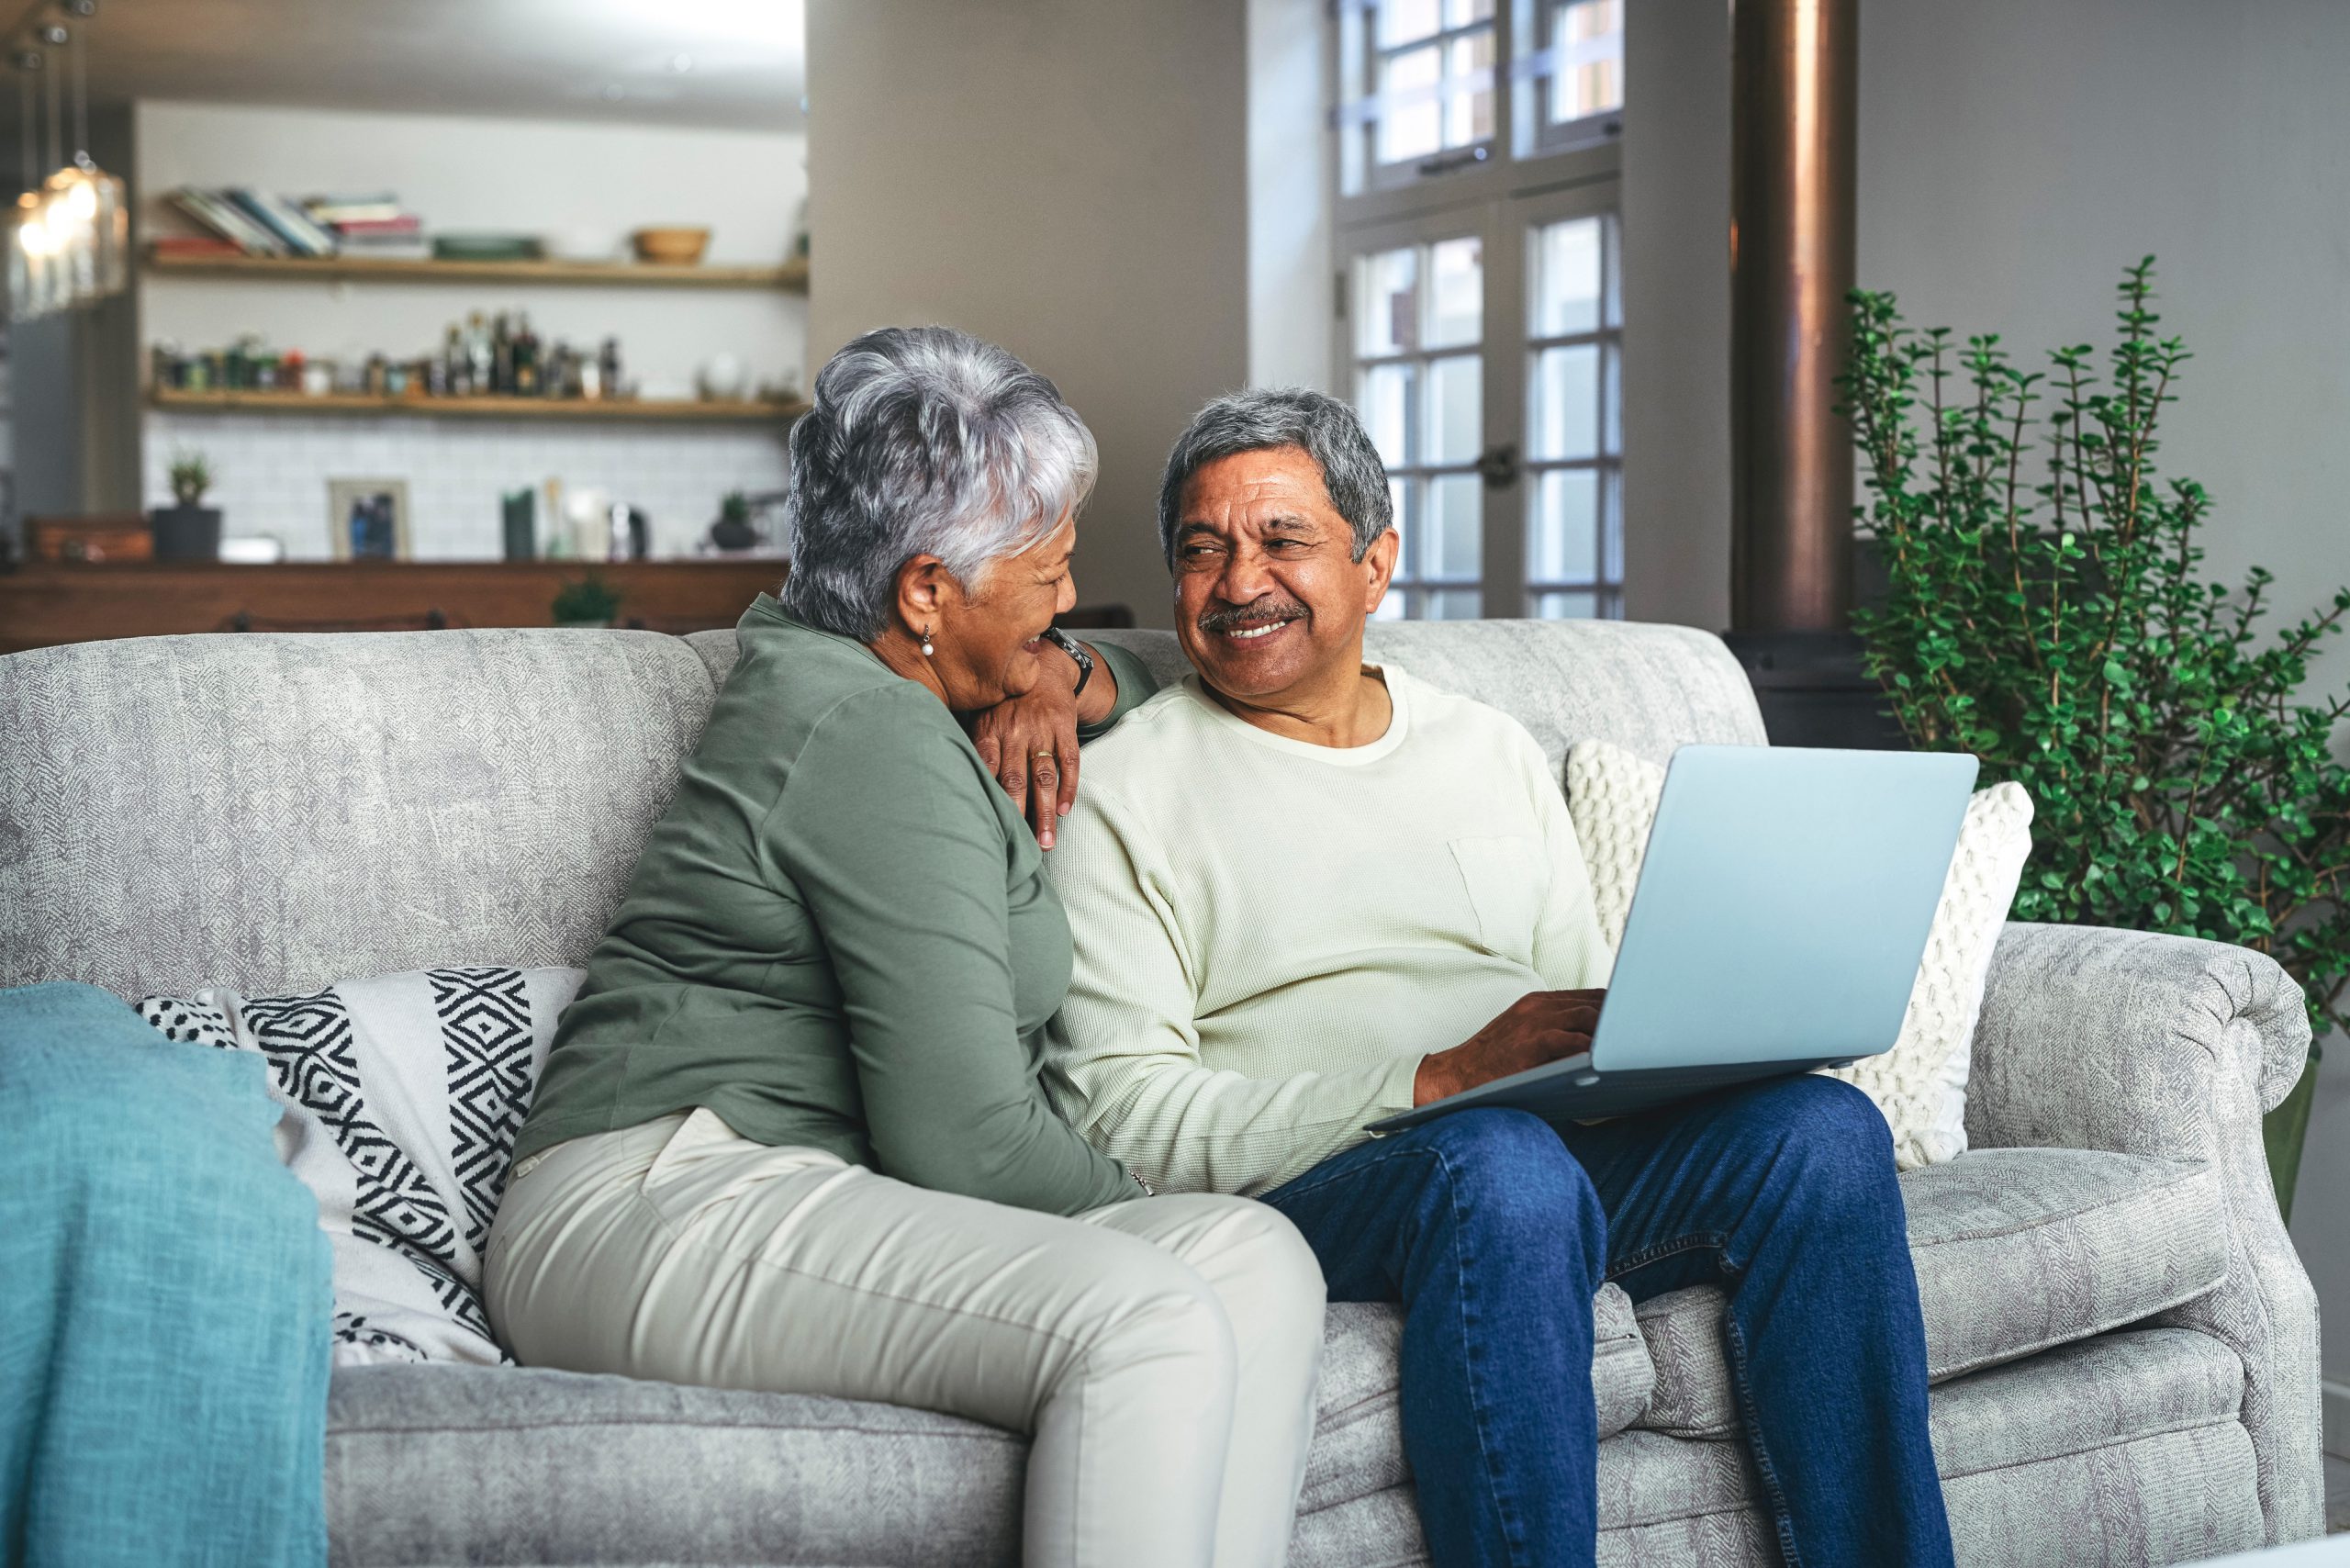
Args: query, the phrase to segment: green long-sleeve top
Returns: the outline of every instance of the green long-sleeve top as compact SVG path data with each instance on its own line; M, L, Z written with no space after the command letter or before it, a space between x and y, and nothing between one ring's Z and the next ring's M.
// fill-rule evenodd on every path
M769 1145L817 1147L912 1183L1039 1210L1068 1214L1139 1195L1137 1184L1055 1113L1038 1082L1045 1025L1060 1005L1070 974L1070 932L1033 835L951 714L931 691L891 672L862 644L805 627L763 594L738 624L739 657L668 809L649 836L611 928L590 954L582 988L560 1021L537 1099L516 1142L517 1159L584 1134L627 1127L676 1111L708 1106L743 1136ZM1123 649L1102 648L1119 689L1106 728L1155 689L1142 663Z

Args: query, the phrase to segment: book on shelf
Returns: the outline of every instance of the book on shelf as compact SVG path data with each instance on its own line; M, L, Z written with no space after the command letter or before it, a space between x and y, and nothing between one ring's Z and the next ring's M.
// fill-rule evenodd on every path
M414 215L402 213L388 218L335 220L331 225L339 236L347 241L356 239L372 239L389 236L414 236L421 233L421 220Z
M192 186L183 186L171 193L169 200L178 208L205 228L253 255L282 256L289 252L285 243L218 194Z
M338 248L335 237L291 203L269 192L248 187L228 187L222 194L241 210L277 236L293 254L315 257L332 256Z
M413 223L415 218L403 210L395 193L322 194L306 198L302 205L313 220L330 227L352 223L406 219Z

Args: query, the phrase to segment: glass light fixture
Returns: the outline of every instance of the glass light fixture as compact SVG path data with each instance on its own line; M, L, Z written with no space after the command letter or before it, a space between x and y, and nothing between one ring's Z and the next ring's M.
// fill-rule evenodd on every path
M7 246L10 314L21 321L65 309L81 308L124 291L129 282L129 214L124 182L100 170L86 150L86 86L80 48L73 50L75 151L70 160L62 157L62 124L53 54L46 61L38 50L18 57L24 74L29 150L31 75L40 70L49 84L52 153L61 166L37 187L19 196L12 215ZM37 30L37 41L52 52L73 41L65 27L51 24ZM95 0L70 0L69 13L85 20L95 10Z

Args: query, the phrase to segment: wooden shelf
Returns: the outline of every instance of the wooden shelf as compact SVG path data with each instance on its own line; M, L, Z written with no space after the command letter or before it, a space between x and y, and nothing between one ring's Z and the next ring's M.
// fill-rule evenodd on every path
M554 260L477 261L388 259L351 256L317 258L244 255L185 255L150 252L143 264L149 273L279 281L357 281L534 284L672 287L761 288L804 293L808 286L808 263L800 260L767 266L719 265Z
M159 409L270 415L364 415L461 419L632 420L688 423L764 423L781 427L808 409L806 402L734 401L693 401L679 399L556 399L514 397L429 398L243 390L192 390L156 388L149 392L149 405Z

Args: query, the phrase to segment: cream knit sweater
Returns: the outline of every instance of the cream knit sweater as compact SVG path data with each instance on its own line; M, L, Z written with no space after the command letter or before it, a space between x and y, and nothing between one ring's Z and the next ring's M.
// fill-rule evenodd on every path
M1538 745L1518 723L1488 706L1435 689L1391 665L1383 670L1394 713L1386 734L1361 748L1328 748L1262 732L1218 707L1192 677L1160 692L1086 751L1078 802L1046 863L1073 931L1073 981L1049 1036L1046 1079L1058 1105L1094 1143L1162 1190L1262 1193L1363 1138L1363 1124L1409 1105L1421 1057L1460 1044L1529 991L1604 985L1611 959L1595 918L1587 871L1560 790Z

